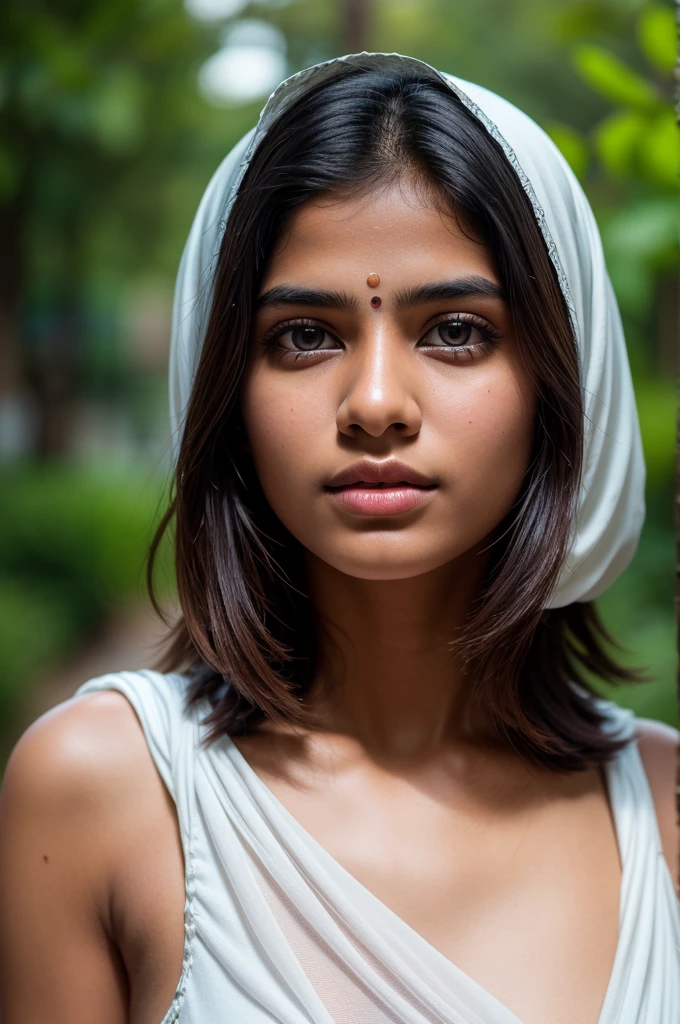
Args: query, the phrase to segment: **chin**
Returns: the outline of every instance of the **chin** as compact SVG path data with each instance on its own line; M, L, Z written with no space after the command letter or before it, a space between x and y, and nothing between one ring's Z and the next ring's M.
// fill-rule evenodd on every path
M453 548L450 541L445 550L431 551L418 551L402 538L397 545L390 543L384 544L375 535L365 538L366 544L361 546L364 550L351 551L352 544L347 544L343 550L334 550L327 548L314 551L315 556L339 572L358 579L369 580L393 580L413 578L435 570L449 563L462 554L465 549Z

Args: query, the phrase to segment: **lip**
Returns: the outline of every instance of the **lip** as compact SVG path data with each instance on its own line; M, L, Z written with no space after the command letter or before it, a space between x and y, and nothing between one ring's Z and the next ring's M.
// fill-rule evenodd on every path
M345 510L362 516L387 516L401 514L412 510L430 500L437 487L420 487L402 483L391 485L379 486L359 483L327 491L332 500Z
M420 487L430 488L436 486L436 481L395 458L380 461L364 458L337 474L325 483L326 488L333 488L344 487L354 484L396 484L400 483Z
M364 516L385 516L401 514L412 510L428 501L438 485L435 481L409 466L395 459L379 461L364 459L337 474L325 485L325 489L334 502L347 511Z

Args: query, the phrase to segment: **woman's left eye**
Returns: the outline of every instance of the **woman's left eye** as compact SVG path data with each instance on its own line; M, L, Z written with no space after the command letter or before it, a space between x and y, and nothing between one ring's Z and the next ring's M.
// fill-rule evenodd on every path
M438 323L428 331L419 344L433 347L468 350L485 346L494 340L500 337L500 333L486 323L460 318L455 318Z

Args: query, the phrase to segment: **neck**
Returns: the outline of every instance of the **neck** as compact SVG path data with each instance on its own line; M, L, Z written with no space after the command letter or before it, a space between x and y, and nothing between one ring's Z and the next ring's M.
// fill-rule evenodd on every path
M435 756L455 739L476 740L488 735L487 722L471 697L470 683L452 646L481 584L486 559L474 551L454 561L413 578L392 580L365 580L344 574L309 553L307 557L307 576L319 632L319 654L317 675L306 702L316 712L323 729L352 736L377 758L419 759Z

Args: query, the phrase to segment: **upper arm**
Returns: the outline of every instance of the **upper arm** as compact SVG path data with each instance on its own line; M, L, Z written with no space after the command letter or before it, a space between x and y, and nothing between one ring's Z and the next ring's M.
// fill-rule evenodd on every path
M114 833L121 820L118 810L129 797L132 780L120 754L120 694L92 694L64 703L41 717L22 736L9 759L0 796L0 1005L3 1024L37 1024L49 1019L54 1024L123 1024L127 1019L127 980L122 961L109 933L108 920L116 844Z
M638 733L638 747L654 801L663 851L677 892L680 897L680 828L676 798L680 752L680 732L671 726L650 719L637 719Z

